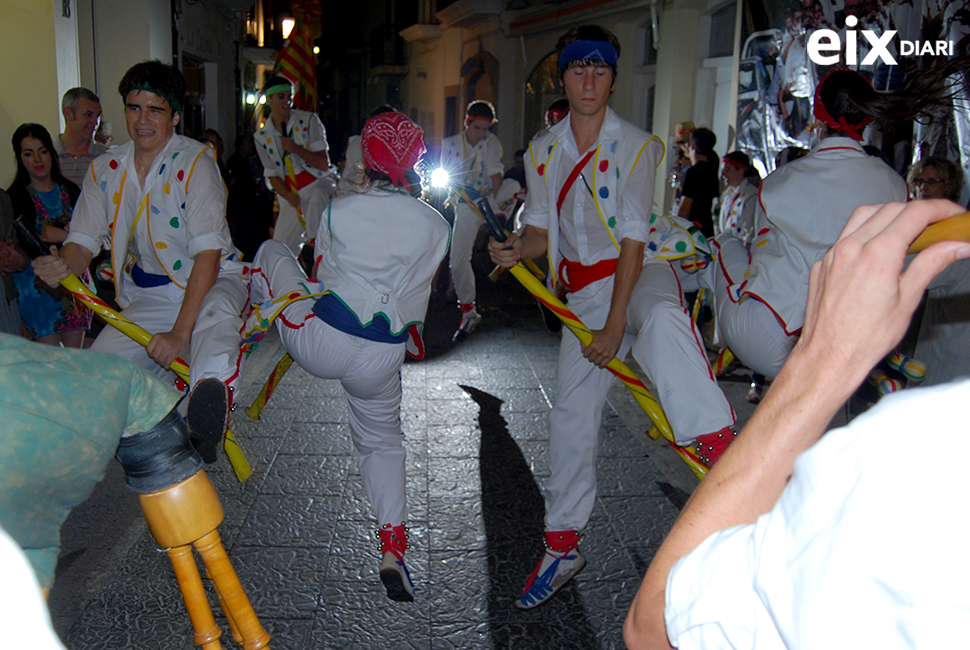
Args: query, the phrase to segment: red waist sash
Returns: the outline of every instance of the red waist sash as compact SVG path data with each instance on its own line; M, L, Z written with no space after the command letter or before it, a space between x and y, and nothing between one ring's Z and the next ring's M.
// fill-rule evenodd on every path
M563 258L560 263L558 273L563 283L569 291L575 293L592 283L615 274L619 258L606 259L589 266Z

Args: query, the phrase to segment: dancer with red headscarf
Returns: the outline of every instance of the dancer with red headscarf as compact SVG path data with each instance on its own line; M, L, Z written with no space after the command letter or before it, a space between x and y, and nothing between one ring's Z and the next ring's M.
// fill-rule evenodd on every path
M308 281L295 257L281 241L265 241L255 259L251 287L253 302L280 297L326 292L321 298L293 301L276 321L284 347L298 364L317 377L341 380L349 408L350 427L361 477L378 522L381 545L380 575L392 600L413 601L414 588L403 557L407 548L405 462L400 412L402 394L400 372L409 335L418 342L430 295L432 277L449 247L450 227L438 212L408 192L417 177L412 168L425 150L422 129L400 113L385 113L369 119L360 136L368 183L354 193L334 199L320 220L316 241L316 283Z

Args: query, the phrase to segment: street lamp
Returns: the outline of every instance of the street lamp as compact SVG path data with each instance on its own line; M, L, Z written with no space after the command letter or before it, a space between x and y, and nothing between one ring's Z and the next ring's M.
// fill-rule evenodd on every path
M284 40L289 39L291 33L295 26L295 19L291 18L282 18L282 35Z

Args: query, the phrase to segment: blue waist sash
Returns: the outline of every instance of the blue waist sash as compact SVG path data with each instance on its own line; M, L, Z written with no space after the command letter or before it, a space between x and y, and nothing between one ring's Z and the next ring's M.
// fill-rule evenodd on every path
M409 337L407 330L396 336L391 333L389 319L383 314L375 314L370 324L365 327L361 325L357 317L339 298L332 294L327 294L316 300L312 311L315 315L332 327L347 334L368 340L386 343L406 343Z
M135 263L131 269L131 275L136 286L143 288L147 288L163 286L173 281L166 275L161 275L148 273L143 270Z

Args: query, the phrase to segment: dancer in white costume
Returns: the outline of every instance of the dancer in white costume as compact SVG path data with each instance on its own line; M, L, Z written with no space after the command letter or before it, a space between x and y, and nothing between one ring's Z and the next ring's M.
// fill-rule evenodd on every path
M97 158L91 165L72 218L71 229L59 256L43 256L33 262L36 274L53 287L71 272L79 276L108 240L117 299L124 316L154 334L146 348L113 328L105 328L94 342L93 350L115 354L164 378L175 380L170 368L176 358L184 355L191 368L192 397L187 408L190 427L207 441L203 457L209 462L215 461L215 446L225 430L230 405L229 392L239 380L243 359L239 346L243 310L248 306L247 285L248 268L238 261L241 253L233 246L225 215L226 193L212 148L174 133L184 103L185 79L177 69L155 60L134 65L120 82L119 91L125 102L127 128L131 141Z
M844 428L826 432L828 425L873 367L900 340L929 281L949 263L970 257L970 244L949 241L930 246L906 267L904 259L911 243L928 224L963 212L961 207L945 200L862 206L853 213L834 248L813 266L803 334L773 385L735 443L693 493L647 571L625 624L625 643L632 650L664 648L950 648L965 644L964 614L970 607L970 597L962 587L970 577L970 567L950 559L964 552L968 524L943 501L925 498L900 476L938 485L945 494L963 493L966 481L961 472L941 471L938 448L911 444L914 430L936 437L966 430L964 404L970 396L970 381L905 392L886 399ZM917 555L900 556L900 549L920 549Z
M293 254L279 242L266 241L257 254L251 285L254 303L282 296L328 292L317 300L303 299L286 307L276 322L284 345L294 360L310 373L322 378L341 379L349 408L350 426L362 478L380 528L382 551L380 574L391 599L413 601L413 585L404 561L406 530L405 452L401 429L401 368L409 335L419 338L430 295L431 280L449 245L449 226L439 212L409 194L414 165L425 150L422 130L401 113L387 113L369 119L361 135L362 151L371 184L356 193L334 199L322 219L317 234L316 283L309 283Z
M508 268L523 258L539 257L548 251L551 269L570 290L569 307L593 332L593 342L584 348L572 333L564 331L559 360L555 405L550 416L550 477L546 485L546 552L515 604L524 609L544 603L586 563L578 550L579 532L586 526L595 502L597 437L606 396L614 377L604 367L615 356L623 357L630 350L653 383L680 445L698 441L711 464L733 438L734 413L714 379L703 345L685 306L678 278L669 260L693 250L692 227L685 221L652 216L654 179L664 151L661 141L618 117L608 106L619 49L615 36L598 26L588 25L569 32L559 40L559 66L570 107L568 117L532 141L526 163L529 192L522 220L526 227L521 237L511 236L506 244L490 243L493 261Z
M510 199L520 188L517 182L510 179L503 182L502 146L497 137L488 130L497 122L493 106L487 101L477 100L470 103L466 110L465 131L441 141L441 167L447 170L454 188L449 197L449 203L454 207L455 219L450 255L451 272L462 318L454 338L460 340L469 335L482 320L475 303L476 294L475 279L471 263L474 243L483 221L472 207L458 194L457 188L474 201L484 196L489 198L497 213L498 203Z
M879 159L866 154L861 145L866 126L875 120L888 123L928 116L934 106L945 104L952 89L941 68L915 77L893 93L877 93L861 74L846 69L832 71L817 86L814 103L815 125L812 132L821 138L809 155L782 166L763 181L756 221L759 229L749 250L729 232L717 237L718 263L709 267L701 282L714 288L717 323L721 341L748 367L772 379L780 370L803 326L811 267L835 241L853 210L861 205L907 200L907 185L899 175Z
M317 114L292 108L293 83L284 77L276 76L267 80L263 93L271 110L270 118L254 134L256 149L264 169L264 175L278 196L279 213L272 238L284 243L296 256L302 245L311 242L316 232L320 217L329 199L336 191L336 184L331 175L328 145L324 127ZM288 183L288 163L292 168L292 179L297 191L292 191ZM304 223L300 223L297 208L301 211Z

